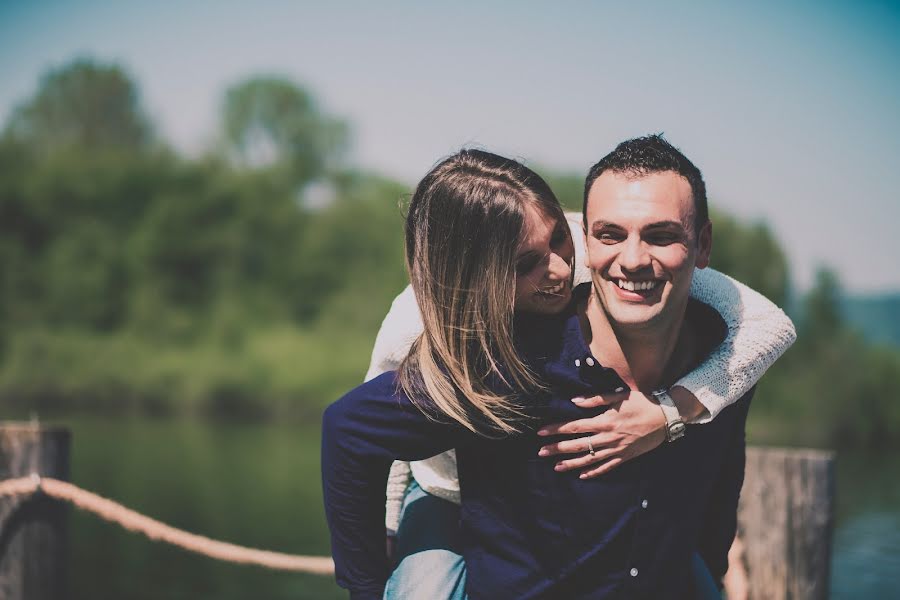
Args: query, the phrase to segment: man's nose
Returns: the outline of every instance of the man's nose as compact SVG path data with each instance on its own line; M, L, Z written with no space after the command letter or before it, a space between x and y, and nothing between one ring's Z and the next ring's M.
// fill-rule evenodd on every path
M650 262L646 246L639 238L629 238L624 244L618 258L618 262L623 270L633 271L637 271L649 266Z

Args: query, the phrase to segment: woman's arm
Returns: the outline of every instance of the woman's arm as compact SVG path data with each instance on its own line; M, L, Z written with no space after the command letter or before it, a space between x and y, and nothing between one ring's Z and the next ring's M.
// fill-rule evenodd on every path
M713 269L696 270L690 295L716 309L727 326L726 338L698 367L673 385L670 392L685 422L704 423L710 421L725 407L735 402L757 383L765 371L795 342L796 334L792 322L776 305L754 290ZM543 456L577 454L574 458L566 458L559 463L560 470L585 469L581 476L587 478L599 476L628 460L655 448L665 439L659 434L666 423L656 402L639 391L628 391L619 394L573 399L578 405L586 408L604 405L618 405L615 410L609 410L596 417L545 427L538 433L545 435L592 433L591 442L597 454L583 454L584 441L573 440L547 445L541 451ZM576 278L586 276L583 272L576 271Z
M704 423L713 419L721 410L746 394L759 380L768 369L796 340L796 333L792 322L782 310L759 293L730 277L712 269L695 270L691 291L692 297L714 308L720 315L728 328L726 338L699 367L675 383L672 389L682 388L693 395L703 407L698 416L688 415L693 423Z
M322 474L326 516L329 523L338 584L349 589L353 598L381 598L390 570L384 547L384 502L385 484L392 461L396 458L415 460L432 456L459 444L467 435L461 426L443 424L427 417L404 396L397 393L393 375L385 374L355 389L327 408L323 417L322 454Z
M412 476L410 463L406 461L394 461L390 469L386 491L385 524L385 528L388 536L395 536L399 528L403 501Z
M702 423L710 421L725 407L733 403L755 385L766 371L796 340L796 333L792 322L782 310L761 294L728 276L710 268L695 270L690 293L692 297L710 306L718 312L727 327L726 337L701 365L674 384L670 392L683 417L687 422ZM565 213L576 250L575 285L591 281L590 271L584 264L584 238L580 213ZM604 399L590 399L581 406L587 407L621 402L626 396L617 396Z
M377 334L368 370L365 376L366 382L388 371L396 370L407 354L412 343L422 331L422 322L412 288L408 285L395 299ZM386 490L385 527L389 536L394 535L398 529L403 500L411 478L411 468L407 461L395 461L391 468Z
M783 311L761 294L728 276L713 269L695 270L691 290L691 296L717 310L727 328L726 337L698 367L677 381L669 391L686 423L705 423L710 421L723 409L745 395L771 366L796 341L796 333L792 322ZM582 405L586 407L614 403L616 398L599 399L587 399Z

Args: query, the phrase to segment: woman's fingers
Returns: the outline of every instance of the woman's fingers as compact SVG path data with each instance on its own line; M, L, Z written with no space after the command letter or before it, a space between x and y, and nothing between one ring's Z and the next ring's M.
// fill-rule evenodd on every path
M588 469L579 475L579 479L590 479L605 474L625 462L625 459L616 456L597 466Z
M629 390L624 387L619 387L613 392L587 397L575 397L570 400L581 408L591 408L603 406L607 406L620 403L628 397Z
M536 432L540 436L546 436L566 434L585 433L600 433L609 431L610 427L603 415L599 415L594 417L572 421L564 423L558 423L542 427Z
M549 456L559 454L591 453L592 448L595 452L613 444L616 440L607 435L593 435L584 437L561 441L543 446L538 453L539 456Z
M595 450L594 454L587 453L576 457L558 462L554 467L555 470L560 472L587 467L596 463L610 459L616 456L619 452L619 448L607 448L602 450Z

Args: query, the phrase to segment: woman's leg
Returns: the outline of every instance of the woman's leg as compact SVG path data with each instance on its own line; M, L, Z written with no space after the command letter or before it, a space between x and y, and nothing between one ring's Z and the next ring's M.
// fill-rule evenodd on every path
M384 596L385 600L466 600L465 589L466 574L464 560L458 552L459 524L459 506L426 493L414 480L408 489L404 502L397 538L397 552L399 563L387 583Z

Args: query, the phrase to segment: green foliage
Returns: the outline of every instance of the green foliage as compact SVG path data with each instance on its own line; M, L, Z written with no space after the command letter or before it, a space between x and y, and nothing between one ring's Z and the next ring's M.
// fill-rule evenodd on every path
M545 180L554 192L560 202L566 210L581 213L583 206L583 194L585 178L583 174L569 173L557 173L538 167L535 169Z
M151 129L140 108L137 88L123 70L115 65L101 65L89 59L82 58L47 73L42 80L39 90L31 99L16 109L7 127L7 135L24 142L45 155L56 150L75 148L86 150L109 149L125 150L145 148L151 141Z
M710 266L730 275L760 292L778 305L785 306L789 293L789 273L786 259L780 246L765 224L759 223L748 226L740 224L733 218L717 210L712 209L710 216L713 226L713 245Z
M254 78L228 91L222 116L229 160L213 155L191 161L153 143L137 99L136 87L120 68L81 60L47 74L36 94L13 114L0 141L0 405L29 409L51 407L183 415L228 415L246 418L309 417L361 379L378 326L392 299L405 285L402 205L410 190L397 182L341 164L347 129L340 121L322 114L307 91L281 79ZM895 444L900 442L900 405L892 396L900 386L900 352L873 346L848 329L839 308L843 294L834 274L822 270L814 290L803 299L799 342L764 378L754 404L752 435L758 439L836 444ZM783 250L764 224L747 225L715 212L713 266L758 289L779 304L789 297L788 272ZM545 176L568 210L581 210L582 176L546 172ZM259 147L271 149L271 161L260 161Z
M301 184L322 176L341 156L347 144L347 129L344 122L322 115L312 97L307 91L283 79L275 77L256 77L234 86L226 92L223 113L223 130L230 154L244 167L259 167L268 169L294 184Z

